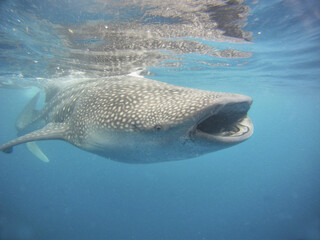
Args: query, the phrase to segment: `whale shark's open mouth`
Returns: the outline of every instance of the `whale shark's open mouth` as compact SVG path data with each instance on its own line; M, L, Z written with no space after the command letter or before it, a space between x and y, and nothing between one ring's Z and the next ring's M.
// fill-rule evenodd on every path
M194 129L194 134L199 137L207 139L224 143L235 143L243 141L247 139L252 135L253 131L253 125L251 119L247 115L248 110L250 109L251 101L247 101L243 102L231 103L222 105L214 111L208 114L198 122Z

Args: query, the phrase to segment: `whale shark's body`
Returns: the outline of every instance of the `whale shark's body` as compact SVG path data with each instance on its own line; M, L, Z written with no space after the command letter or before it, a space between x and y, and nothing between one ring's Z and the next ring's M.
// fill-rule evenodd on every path
M13 147L19 144L41 140L56 139L64 140L84 150L118 161L130 163L148 163L191 158L228 147L241 142L249 138L253 132L253 125L247 114L252 102L252 98L242 95L207 91L181 87L141 77L126 76L104 78L79 81L55 88L47 91L46 98L46 103L43 109L39 111L32 109L38 100L36 95L21 116L16 128L21 132L26 132L31 128L37 129L1 146L0 150L7 153L11 152Z

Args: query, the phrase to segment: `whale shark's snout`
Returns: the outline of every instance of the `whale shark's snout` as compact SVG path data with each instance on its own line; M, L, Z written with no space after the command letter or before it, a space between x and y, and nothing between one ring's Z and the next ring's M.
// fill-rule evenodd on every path
M232 144L239 143L247 139L252 135L253 131L253 125L251 119L247 115L249 110L252 103L252 99L247 96L237 94L233 94L226 97L223 97L214 104L213 105L202 110L202 114L199 115L199 120L194 124L189 133L190 137L194 139L206 141L215 143Z

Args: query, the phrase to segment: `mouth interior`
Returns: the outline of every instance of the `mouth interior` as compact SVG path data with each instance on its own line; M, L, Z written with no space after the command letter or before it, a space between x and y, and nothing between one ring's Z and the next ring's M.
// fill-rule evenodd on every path
M250 104L246 102L241 102L243 103L238 103L228 104L222 107L219 111L208 117L204 119L197 125L196 130L204 134L213 136L222 137L240 137L245 135L250 132L250 127L249 123L252 123L247 116L247 113L250 107Z

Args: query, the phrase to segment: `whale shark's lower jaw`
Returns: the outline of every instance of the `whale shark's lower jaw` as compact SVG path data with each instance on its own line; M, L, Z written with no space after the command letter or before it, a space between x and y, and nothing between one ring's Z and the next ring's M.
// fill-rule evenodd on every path
M231 144L239 143L249 138L253 133L253 124L251 120L247 115L247 113L250 108L252 101L250 98L248 101L243 101L234 103L230 103L224 104L217 109L200 120L194 127L192 131L193 138L203 139L207 141L218 142L226 144L230 143Z

